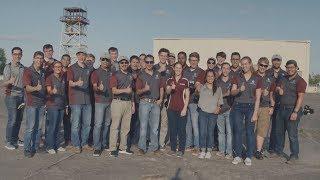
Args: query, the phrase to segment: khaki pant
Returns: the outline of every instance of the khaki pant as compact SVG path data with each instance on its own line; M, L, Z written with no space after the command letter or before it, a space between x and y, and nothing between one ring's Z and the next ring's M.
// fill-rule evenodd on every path
M127 148L127 139L130 129L130 125L131 121L132 111L131 106L132 108L132 102L130 101L126 101L118 100L114 99L111 104L111 115L112 121L110 129L110 150L112 150L113 151L117 149L117 143L119 138L119 134L120 134L120 138L119 149L124 150L128 149Z
M267 135L269 129L270 123L269 107L260 107L259 110L258 115L258 119L256 125L256 131L258 136L265 138Z
M159 144L161 147L165 146L168 142L166 144L166 138L168 138L168 122L167 109L164 105L161 110L160 119L160 129L159 131L160 135L159 140Z

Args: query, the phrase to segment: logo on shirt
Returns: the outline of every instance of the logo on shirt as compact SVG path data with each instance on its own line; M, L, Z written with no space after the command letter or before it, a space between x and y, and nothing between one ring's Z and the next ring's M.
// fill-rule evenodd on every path
M256 85L256 81L254 80L252 80L248 83L251 85Z
M159 79L159 75L157 73L155 76L155 79Z
M267 83L271 83L271 82L270 78L267 78L266 81Z

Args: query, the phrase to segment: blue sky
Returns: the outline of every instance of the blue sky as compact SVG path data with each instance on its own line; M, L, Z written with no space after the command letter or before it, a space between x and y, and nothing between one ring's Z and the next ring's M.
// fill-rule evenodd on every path
M9 56L12 46L21 46L24 50L23 63L30 66L32 59L32 53L37 50L41 50L43 44L50 43L54 45L56 59L58 55L61 29L62 25L59 19L63 12L63 7L78 6L87 7L90 24L88 28L88 41L89 51L98 56L110 46L115 46L119 48L121 54L128 55L144 53L152 53L152 39L158 37L217 38L243 38L285 40L311 40L311 59L310 72L320 73L320 62L318 58L320 54L320 1L314 0L270 0L266 1L260 0L227 0L221 1L205 0L98 0L0 0L0 15L1 19L0 34L0 47L5 49Z

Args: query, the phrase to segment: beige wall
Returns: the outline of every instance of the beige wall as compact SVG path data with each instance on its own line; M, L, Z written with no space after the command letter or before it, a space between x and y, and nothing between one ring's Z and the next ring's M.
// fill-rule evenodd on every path
M309 76L310 50L310 41L280 41L264 40L242 39L190 39L186 38L178 39L170 39L158 38L153 40L153 51L156 61L158 61L157 54L158 50L163 47L167 48L176 55L180 51L184 51L188 54L195 51L200 54L200 67L206 68L206 60L210 57L215 57L216 53L220 51L224 51L227 55L227 60L229 63L231 52L238 51L242 56L250 56L256 65L258 58L265 56L270 60L273 54L280 54L283 59L282 68L284 68L285 62L288 60L293 59L297 61L302 75L304 79L308 82Z

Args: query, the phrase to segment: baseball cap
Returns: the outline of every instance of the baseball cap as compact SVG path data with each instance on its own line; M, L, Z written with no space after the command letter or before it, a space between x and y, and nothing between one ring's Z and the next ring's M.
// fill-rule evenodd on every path
M169 56L170 57L175 57L175 54L174 53L170 53Z
M121 60L125 60L129 62L129 59L125 56L121 56L118 58L118 62L123 61Z
M100 59L106 59L111 60L111 59L109 55L110 54L103 53L105 54L101 55Z
M77 52L76 55L81 54L81 53L86 55L86 52L85 52L81 50Z
M282 61L282 57L278 54L274 54L272 57L272 60L279 59L281 61Z

